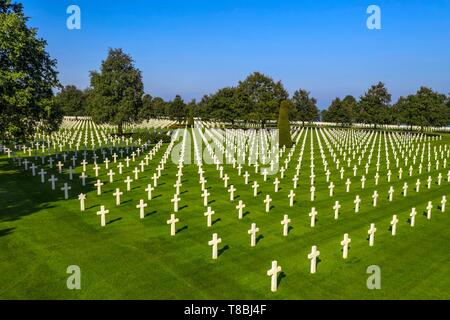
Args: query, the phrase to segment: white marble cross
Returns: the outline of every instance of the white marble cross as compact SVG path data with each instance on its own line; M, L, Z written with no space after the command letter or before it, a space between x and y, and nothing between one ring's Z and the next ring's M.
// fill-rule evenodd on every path
M396 234L396 228L397 224L399 221L397 217L397 215L393 215L393 217L391 223L391 232L392 236L395 236Z
M102 191L101 187L104 185L101 181L101 180L98 179L96 183L93 185L97 187L97 195L101 195Z
M203 198L203 205L206 207L208 204L208 195L209 197L210 193L208 193L207 189L203 189L203 194L201 195Z
M445 195L442 196L441 205L441 212L445 212L445 208L447 200Z
M228 191L230 194L230 201L234 201L234 192L236 191L236 187L235 189L234 185L230 185L230 189L229 187Z
M271 277L271 290L272 292L276 292L277 290L278 278L278 274L282 269L280 265L279 267L277 261L272 261L272 268L267 271L267 275Z
M113 178L115 174L112 170L111 168L107 174L109 177L109 182L112 183L113 183L114 179L113 181Z
M407 182L405 182L402 188L403 190L403 196L406 197L408 188L408 186Z
M61 188L61 191L64 191L64 199L67 200L69 196L68 195L68 191L71 190L71 187L67 185L69 184L65 183L64 182L64 187Z
M343 259L347 259L348 255L348 250L349 244L351 241L348 234L346 233L344 234L344 238L341 242L342 247L343 245Z
M310 221L310 225L311 227L315 227L316 217L318 214L318 213L315 208L316 207L312 207L311 212L309 214L310 218L311 217Z
M421 185L420 179L417 179L416 184L416 192L419 192L420 188L420 183Z
M167 224L169 224L171 225L170 234L171 236L175 236L176 232L176 223L179 222L179 219L175 217L175 214L171 214L171 217L168 221L167 219Z
M378 194L376 190L375 190L372 196L373 200L373 206L375 207L377 206L377 202Z
M270 197L270 195L266 195L266 197L264 201L263 201L265 204L265 211L268 213L270 209L270 204L272 200Z
M83 171L81 175L78 177L80 178L82 182L82 186L85 186L86 182L87 174L86 176L85 171Z
M204 212L204 216L208 217L207 218L207 227L211 227L212 225L212 215L216 213L210 209L212 208L208 206L206 212Z
M78 199L80 202L80 211L85 211L85 203L86 195L82 193L80 195L79 193Z
M351 182L349 178L348 177L345 184L346 186L346 191L347 193L350 192L350 188Z
M212 246L212 259L217 259L218 255L218 243L219 245L222 241L222 239L218 237L217 233L214 233L212 237L214 237L208 243L208 245Z
M180 181L178 179L175 184L173 186L176 190L176 194L179 194L180 192L180 188L182 185Z
M51 175L51 178L48 180L51 184L51 189L54 190L55 190L55 182L58 181L57 177L56 179L54 175Z
M290 192L288 196L289 200L289 204L291 208L292 207L294 203L294 200L295 194L293 190L290 190Z
M337 220L339 216L339 209L341 208L341 204L340 206L339 201L335 201L335 205L333 206L334 212L334 219Z
M275 192L278 192L279 184L280 182L278 178L275 178L273 183L275 186Z
M242 200L239 200L239 204L236 207L237 210L238 208L238 218L241 219L243 218L243 210L245 207L245 205Z
M410 223L411 227L414 227L415 225L415 217L417 214L416 209L414 208L412 208L410 215Z
M259 232L259 228L256 227L256 223L252 223L251 228L247 231L249 232L247 233L251 235L251 247L255 247L256 245L256 233Z
M361 188L364 189L365 188L365 184L366 180L365 176L363 175L361 179Z
M330 197L333 196L334 186L333 182L330 182L329 186L328 187L330 191L329 194Z
M288 228L289 224L291 221L292 220L288 218L288 215L284 215L284 217L282 221L281 222L282 226L283 224L283 236L288 236L288 230L289 230Z
M174 193L174 197L171 199L171 203L172 201L174 205L174 212L178 212L178 202L181 200L176 193L175 195Z
M131 176L127 176L126 180L124 180L124 184L125 182L127 186L127 191L130 191L131 189L131 182L133 182L133 180L129 177Z
M115 193L113 193L113 195L116 199L116 206L119 206L120 204L121 199L121 195L123 195L123 191L122 193L119 188L116 188Z
M243 175L245 179L245 184L248 184L248 179L250 175L249 174L246 170L244 174L245 175Z
M254 180L253 185L252 187L254 191L253 194L255 198L257 196L259 184L258 184L256 180L255 182Z
M313 245L315 246L312 246L311 252L312 253L308 254L308 259L312 260L311 261L310 268L310 273L312 274L316 273L317 263L317 259L320 254L320 251L317 250L317 246Z
M224 182L224 187L227 188L228 186L228 182L229 178L227 174L225 174L223 178L222 178Z
M44 169L41 169L39 173L37 174L40 175L41 179L41 183L45 183L45 176L47 173L48 172L44 171Z
M427 219L429 220L431 219L431 215L432 209L433 208L432 201L428 201L427 208L426 206L427 214Z
M389 198L390 203L393 199L393 195L394 191L393 186L390 186L389 191L388 189Z
M109 210L105 210L105 206L102 205L100 208L100 211L96 212L98 213L96 214L101 216L101 226L104 227L105 227L106 223L105 215L109 213Z
M313 184L310 188L310 201L314 201L315 195L314 197L315 193L315 189L316 189L314 185Z
M140 199L139 204L135 207L139 209L139 211L140 219L144 219L145 211L146 206L147 208L147 204L146 202L145 204L143 199Z
M359 195L357 195L354 201L355 207L355 213L358 213L360 208L361 199L360 199Z
M373 246L374 244L374 239L375 233L377 230L374 223L371 223L370 228L368 231L369 237L369 246Z
M295 189L297 188L297 184L299 179L297 175L296 174L292 180L294 182L293 187Z

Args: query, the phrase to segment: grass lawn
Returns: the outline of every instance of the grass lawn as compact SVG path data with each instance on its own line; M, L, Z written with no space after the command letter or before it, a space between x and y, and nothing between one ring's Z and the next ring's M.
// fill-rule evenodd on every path
M62 183L68 180L67 174L57 174L57 169L46 169L59 177L57 191L52 191L49 183L41 184L39 176L32 177L31 171L24 171L4 155L0 159L0 298L5 299L450 299L450 208L443 214L437 207L443 195L449 196L450 189L447 176L450 165L436 171L433 165L429 175L424 165L423 174L409 177L405 167L402 180L398 179L390 147L392 182L386 182L384 137L381 136L381 164L379 186L374 186L375 165L378 147L377 140L365 189L361 190L361 165L356 178L345 163L346 172L342 181L323 139L321 141L332 174L331 179L336 186L334 197L329 197L317 137L314 133L314 153L316 169L316 201L310 202L309 162L311 130L307 131L301 172L294 207L290 208L288 198L303 137L299 141L278 193L274 192L272 175L265 184L261 175L256 176L253 168L244 167L251 175L247 186L232 165L225 165L225 171L237 190L235 199L232 203L214 165L204 165L210 204L215 213L212 227L207 229L196 164L184 166L176 237L169 236L170 226L165 224L173 210L172 202L177 166L169 159L146 210L146 217L141 221L137 207L139 199L146 199L146 188L168 144L163 145L137 181L132 182L132 192L126 192L124 181L143 157L139 158L120 176L116 170L115 183L109 183L103 163L99 178L104 182L102 195L97 197L92 164L88 166L87 186L82 188L79 177L82 167L76 167L69 200L63 200ZM277 293L270 292L270 279L266 274L273 260L277 260L283 270ZM370 264L381 267L381 290L368 290L366 284L369 275L365 271ZM68 265L78 265L81 269L81 290L67 290ZM306 257L314 244L321 253L316 275L309 273L310 262ZM214 232L222 238L218 260L211 260L211 247L207 245ZM253 222L260 228L257 247L250 247L250 237L247 232ZM347 232L352 240L347 261L343 259L340 241ZM366 236L371 222L376 224L375 247L369 247ZM97 213L101 204L109 210L106 227L102 228ZM283 237L281 221L284 214L289 214L291 229L287 237ZM242 199L246 205L244 219L238 220L235 205ZM311 228L308 214L313 206L319 211L315 228ZM397 236L392 237L389 228L393 213L398 216ZM80 212L77 195L82 192L87 194L86 211ZM116 187L124 192L121 205L116 208L113 194ZM408 220L412 206L417 208L416 226L411 229ZM423 214L428 201L433 201L432 220L427 220ZM273 208L266 214L263 201L266 194L271 194ZM337 199L341 203L340 218L334 221L333 205ZM362 200L360 213L354 213L353 201L358 193ZM258 197L254 197L251 185L255 177L260 185ZM441 141L432 142L430 146L450 144L450 135L445 135ZM373 207L371 201L374 189L379 192L378 207ZM389 203L387 191L391 185L395 188L394 200ZM352 179L351 191L346 194L344 181L348 177ZM404 181L409 185L407 198L400 195ZM419 194L413 191L417 177L422 181ZM430 175L434 178L431 189L427 189L425 180ZM439 187L435 181L439 171L444 177Z

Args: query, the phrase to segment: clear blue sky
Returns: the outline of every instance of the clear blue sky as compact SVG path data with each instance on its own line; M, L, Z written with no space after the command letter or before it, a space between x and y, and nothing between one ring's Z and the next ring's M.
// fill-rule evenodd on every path
M120 47L132 56L137 67L143 72L145 92L171 100L177 93L186 99L199 98L221 87L234 85L252 71L259 71L283 82L290 93L299 88L308 89L317 100L320 108L327 107L334 97L352 94L358 97L372 84L383 80L395 98L414 92L423 84L443 93L450 93L450 0L369 1L311 0L268 1L262 0L157 1L145 0L24 0L25 13L32 18L29 24L39 29L39 35L48 41L48 49L52 57L57 59L61 82L85 88L89 85L89 70L97 70L109 47ZM82 30L67 30L66 25L66 8L71 4L77 4L81 9ZM366 28L366 9L371 3L381 7L382 30L370 30Z

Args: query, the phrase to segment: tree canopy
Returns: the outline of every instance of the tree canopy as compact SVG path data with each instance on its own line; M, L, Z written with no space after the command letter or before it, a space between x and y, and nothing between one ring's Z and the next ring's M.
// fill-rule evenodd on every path
M292 98L292 109L290 112L290 116L292 120L300 121L304 122L311 121L315 121L319 119L319 111L317 107L317 100L309 95L311 93L304 89L300 89L295 91Z
M73 85L68 85L63 87L61 91L55 96L55 101L56 105L60 107L61 111L64 115L71 116L83 116L87 114L87 101L86 103L87 95L87 91L83 91L79 89Z
M46 41L37 37L37 29L27 27L28 18L24 16L22 5L13 3L9 0L0 0L0 130L3 134L3 139L18 139L23 140L29 137L39 128L49 131L56 129L62 120L62 114L53 99L53 89L60 85L57 77L56 60L51 59L46 50Z

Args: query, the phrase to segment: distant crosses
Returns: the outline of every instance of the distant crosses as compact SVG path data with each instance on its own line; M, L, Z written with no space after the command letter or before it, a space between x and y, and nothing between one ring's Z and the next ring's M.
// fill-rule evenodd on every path
M310 221L310 225L311 227L315 227L316 217L318 214L318 213L315 208L316 207L312 207L310 214L309 212L310 219L311 217Z
M317 261L318 256L319 258L320 253L321 252L317 250L317 246L313 245L315 246L312 246L311 253L306 257L311 260L310 267L310 273L312 274L316 273Z
M259 185L256 180L255 182L254 180L252 187L254 192L253 193L254 197L256 197L258 193L258 189Z
M266 195L266 197L264 201L263 201L265 204L265 209L266 213L268 213L270 209L270 204L272 200L270 197L270 195Z
M100 211L97 212L97 215L100 215L101 219L101 226L104 227L105 227L106 223L105 215L109 213L109 210L105 210L105 206L102 205L100 208Z
M211 240L208 243L208 245L212 246L212 259L217 259L218 255L218 243L219 245L222 241L222 239L218 237L217 233L214 233Z
M360 195L357 195L354 201L355 209L355 213L358 213L360 209L360 206L361 200L359 196Z
M86 195L82 193L80 195L79 193L78 199L80 202L80 211L85 211L85 203Z
M178 212L178 203L181 199L179 198L177 194L174 194L173 199L172 197L171 202L173 202L173 204L174 212Z
M234 192L236 191L236 187L235 189L234 185L230 185L230 189L229 187L228 191L230 194L230 201L234 201Z
M377 200L378 196L379 196L377 191L375 190L372 196L373 200L373 206L376 207L377 205Z
M141 198L138 205L136 205L137 210L138 209L139 209L139 213L140 219L144 219L145 209L146 206L147 208L147 203L144 203L144 200L142 199Z
M239 204L236 207L237 210L238 208L238 218L241 219L243 218L243 210L245 207L245 205L242 200L239 200Z
M131 189L131 182L133 182L133 180L129 177L131 176L127 176L126 180L124 180L124 183L126 183L127 189L127 191L130 191Z
M403 190L403 196L406 197L408 188L408 186L407 182L405 182L402 188Z
M289 198L289 204L291 208L293 206L295 194L293 190L290 190L290 192L288 196Z
M445 208L447 200L445 195L442 196L441 205L441 212L445 212Z
M101 181L101 180L98 179L96 183L93 185L97 187L97 195L101 195L102 191L101 187L104 185Z
M123 191L122 193L119 188L116 188L115 193L113 193L113 195L116 199L116 206L119 206L121 202L121 195L123 195Z
M145 190L147 193L147 199L150 200L152 199L152 192L154 189L151 184L148 184L146 189Z
M343 259L347 259L348 255L348 248L351 241L348 234L346 232L344 235L344 238L340 243L343 248Z
M433 208L432 201L428 201L427 208L426 206L427 214L427 219L429 220L431 219L431 215L432 209Z
M248 230L248 234L250 234L251 238L251 247L255 247L256 245L256 233L259 232L259 228L256 227L256 223L252 223L251 226L252 227Z
M391 232L392 236L395 236L396 234L396 228L397 224L399 221L397 217L397 215L393 215L392 220L390 223L391 223Z
M339 216L339 209L341 208L341 204L340 206L339 201L335 201L335 205L333 206L334 212L334 219L337 220Z
M61 191L64 191L64 199L67 200L69 198L68 191L71 190L71 187L67 185L69 184L65 183L64 182L64 186L61 189Z
M329 196L331 197L333 196L334 186L333 182L330 182L330 183L328 187L330 191L329 192Z
M176 223L179 222L179 219L175 217L175 214L171 214L171 217L168 221L167 219L167 224L169 224L171 225L170 234L171 236L175 236L176 232Z
M416 209L414 208L412 208L410 215L410 226L413 227L415 226L415 217L417 214Z
M207 189L203 189L203 192L201 196L203 197L203 205L206 207L208 204L208 195L209 197L210 193L208 193Z
M271 277L271 290L272 292L276 292L277 291L278 277L278 273L280 273L282 269L280 265L279 267L277 261L273 260L275 261L272 261L272 268L267 271L267 275Z
M284 215L284 217L282 221L281 222L282 226L283 224L283 236L288 236L289 226L290 221L291 223L291 219L288 218L288 215Z
M390 203L393 199L394 190L393 186L390 186L389 190L388 191L389 196L388 196Z
M51 189L54 190L55 190L55 182L58 181L57 177L56 179L54 175L51 175L51 178L48 180L51 184Z
M375 233L377 230L374 223L371 223L370 228L368 231L369 237L369 246L371 246L371 248L374 244L374 239Z
M216 213L210 209L212 208L208 206L206 212L204 212L204 216L208 217L207 218L207 227L211 227L212 225L212 215Z

